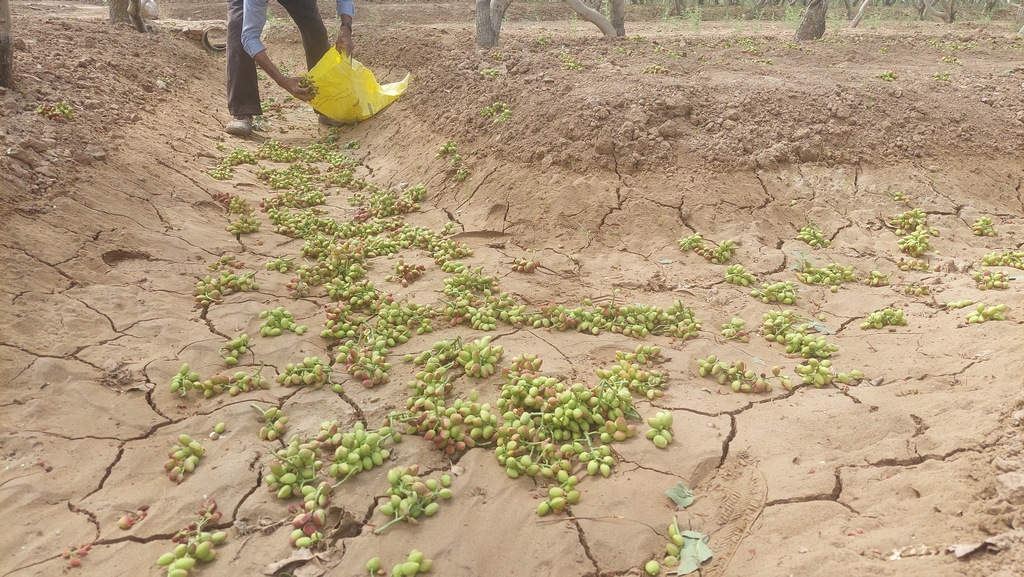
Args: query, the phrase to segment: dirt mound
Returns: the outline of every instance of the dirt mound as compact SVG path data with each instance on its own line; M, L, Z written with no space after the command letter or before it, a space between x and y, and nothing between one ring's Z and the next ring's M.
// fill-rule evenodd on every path
M414 64L424 69L415 88L419 96L404 105L434 131L451 134L460 142L487 149L485 153L545 167L554 165L584 174L597 166L623 174L694 168L773 168L780 165L814 162L845 164L910 161L964 155L980 158L1012 154L1024 144L1020 74L1012 72L1004 59L1021 53L1021 40L1009 35L975 34L964 39L941 28L914 30L899 36L845 32L816 43L797 45L776 34L707 32L694 39L643 24L631 26L631 36L611 42L582 33L566 33L538 24L520 28L526 38L506 40L497 50L473 52L470 40L464 36L455 57L435 50L449 31L420 34L414 42ZM497 101L509 105L516 122L498 123L480 112ZM384 63L406 63L405 46L386 50ZM453 83L468 90L453 91Z
M544 22L553 6L517 5L498 50L476 51L467 6L442 3L368 3L357 8L359 57L385 82L413 73L408 93L370 122L331 132L319 129L312 111L264 82L267 115L251 141L226 137L222 62L170 28L143 35L104 23L104 6L31 3L15 9L20 87L0 94L5 323L0 332L0 358L9 375L0 407L0 511L12 522L0 540L7 575L148 574L209 496L218 502L210 526L228 539L197 574L365 574L365 561L380 555L387 569L420 548L440 575L639 575L644 562L665 557L669 523L707 535L713 554L704 575L1010 575L1020 563L1021 412L1014 340L1024 303L1014 268L982 265L983 256L1021 250L1024 222L1020 72L1008 64L1022 49L1000 26L910 24L855 34L833 30L823 42L790 45L785 27L758 23L630 23L630 37L607 42L578 22ZM406 419L420 367L400 361L448 338L468 343L487 335L505 349L496 375L478 381L453 365L438 402L451 407L475 390L492 408L517 397L507 378L516 355L537 354L544 374L571 387L539 398L549 406L602 386L595 371L631 361L668 379L658 396L637 376L628 415L641 434L610 445L608 479L578 467L580 499L557 516L537 517L538 504L557 500L553 479L527 477L523 456L550 465L539 444L499 466L494 444L515 452L502 436L449 454L436 450L456 428L432 435L414 427L377 466L344 482L325 500L324 542L309 555L288 544L299 501L277 498L275 444L251 404L290 416L285 435L313 436L334 419L342 431ZM434 332L387 345L389 382L365 389L342 339L319 337L328 320L349 314L363 327L406 312L355 311L366 288L337 274L342 259L377 289L371 301L430 304ZM168 390L184 362L204 377L241 370L273 380L306 356L335 361L330 379L344 389L271 386L207 399ZM423 477L453 474L453 497L419 525L395 524L378 536L389 468L415 464ZM698 373L709 356L744 365L775 384L772 392L743 394ZM196 306L197 278L254 272L258 286ZM167 480L163 467L183 433L199 441L205 453L181 485ZM295 30L276 21L267 30L276 62L297 71L303 62ZM802 384L797 366L833 344L833 381L821 388ZM811 343L791 350L769 338L783 307L798 316ZM283 306L310 332L257 338L268 311ZM962 300L1008 305L1007 320L967 323L971 310L946 305ZM171 18L217 19L223 5L177 2L162 6ZM673 415L673 442L662 450L642 437L658 411ZM921 255L901 253L899 223L922 218ZM221 348L244 332L255 342L236 368L225 368ZM868 316L900 308L908 324L862 330ZM506 315L491 333L469 328L496 301ZM682 511L663 492L681 483L695 491L696 502ZM65 102L75 113L63 122L36 113L37 106ZM662 347L655 365L624 355L643 343ZM395 281L397 260L423 270L407 287ZM462 285L483 287L472 311L454 295ZM243 224L246 205L260 230L233 236L224 227ZM297 170L283 154L320 139ZM795 282L792 306L768 301L787 281ZM229 156L242 160L223 181L209 174ZM797 274L856 277L832 288ZM770 375L773 364L796 385L792 391ZM999 234L980 237L984 217ZM533 274L513 271L533 259Z

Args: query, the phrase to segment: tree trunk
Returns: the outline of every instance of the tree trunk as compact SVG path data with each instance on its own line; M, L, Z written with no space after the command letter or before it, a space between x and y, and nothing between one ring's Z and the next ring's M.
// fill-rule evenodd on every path
M670 13L671 16L681 16L685 13L686 9L686 0L672 0L672 7Z
M140 4L140 0L109 0L109 20L111 24L126 23L130 23L140 32L146 32L147 28L143 19Z
M946 22L948 8L943 2L942 10L936 8L930 0L922 0L923 6L921 9L921 19L924 20L926 14L939 18Z
M843 0L847 15L847 19L850 20L854 17L853 6L850 0Z
M477 46L483 48L492 48L498 44L501 26L504 15L512 0L476 0L476 26Z
M864 15L867 6L870 2L870 0L864 0L859 8L857 13L850 25L851 30L852 29L857 27L861 21Z
M616 33L616 36L625 36L625 4L624 0L609 0L610 16L611 23Z
M131 21L128 14L128 8L129 0L109 0L109 20L111 24L128 23Z
M13 59L13 46L14 42L13 29L10 8L8 0L0 0L0 85L9 88L14 88Z
M1024 36L1024 1L1022 1L1016 12L1016 16L1015 19L1017 24L1021 24L1022 26L1018 32L1018 36Z
M608 37L613 37L617 35L616 31L611 22L600 13L588 7L580 0L565 0L572 10L578 14L582 18L598 27L603 34Z
M826 29L825 21L827 8L827 2L824 0L810 0L806 7L802 18L795 35L795 41L814 40L819 39L823 36Z

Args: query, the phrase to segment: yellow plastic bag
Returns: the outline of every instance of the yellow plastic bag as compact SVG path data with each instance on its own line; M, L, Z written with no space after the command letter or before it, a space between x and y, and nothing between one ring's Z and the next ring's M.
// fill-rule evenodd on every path
M352 122L368 119L398 98L406 89L410 78L409 74L401 81L380 86L371 71L355 60L344 57L332 46L310 73L317 87L317 95L309 102L315 110L337 121Z

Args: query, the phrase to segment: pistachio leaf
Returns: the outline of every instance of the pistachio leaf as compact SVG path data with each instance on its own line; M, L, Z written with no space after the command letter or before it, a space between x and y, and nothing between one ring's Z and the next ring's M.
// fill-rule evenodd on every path
M679 565L675 574L678 576L687 575L698 570L701 564L712 557L712 552L707 543L709 537L701 533L694 531L685 531L681 533L683 540L683 544L680 549L679 558Z
M833 335L837 333L827 327L823 324L819 322L815 322L811 321L813 322L807 323L809 327L814 329L818 333L829 335Z
M666 490L665 493L680 509L684 509L690 505L695 501L695 493L690 489L686 487L683 483L680 483L672 488Z

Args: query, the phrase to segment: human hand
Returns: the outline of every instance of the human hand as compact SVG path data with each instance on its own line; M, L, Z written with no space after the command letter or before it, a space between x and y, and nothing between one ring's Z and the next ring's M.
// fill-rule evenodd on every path
M302 77L283 77L279 83L279 85L300 100L307 101L311 100L313 96L308 87L303 87L301 84Z
M350 58L352 57L354 46L351 35L352 35L351 28L346 25L340 25L339 32L335 44L335 48L341 53Z

